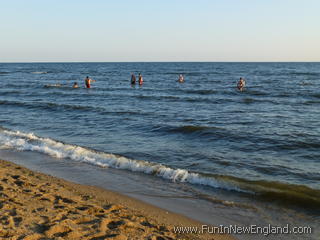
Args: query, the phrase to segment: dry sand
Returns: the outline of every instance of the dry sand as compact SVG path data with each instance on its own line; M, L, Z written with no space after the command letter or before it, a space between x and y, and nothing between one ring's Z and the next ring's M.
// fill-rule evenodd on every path
M27 240L50 239L90 239L95 240L104 239L133 240L148 239L152 240L175 239L185 240L208 239L234 239L230 236L214 235L175 234L172 226L201 226L201 224L185 217L161 209L131 198L109 191L95 187L80 185L36 172L6 161L0 160L0 239L23 239Z

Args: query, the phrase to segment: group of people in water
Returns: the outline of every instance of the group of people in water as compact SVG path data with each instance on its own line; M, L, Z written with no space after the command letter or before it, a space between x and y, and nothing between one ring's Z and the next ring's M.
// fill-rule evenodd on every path
M86 88L91 88L91 84L92 82L96 82L96 80L92 80L91 77L90 79L88 75L85 79L85 84ZM79 86L77 82L74 82L73 87L74 88L78 88Z
M134 85L136 84L136 77L134 73L132 73L131 76L131 84ZM143 78L140 72L138 76L138 81L139 85L142 85L143 83ZM178 82L182 83L183 81L184 83L184 78L182 74L180 74L179 77Z
M136 83L136 77L133 72L131 75L131 85L135 85ZM140 72L138 76L138 81L139 85L142 85L143 83L143 78Z
M243 91L245 87L246 83L244 78L240 77L240 79L237 84L237 87L239 91ZM84 81L85 81L85 84L86 88L91 88L91 84L92 82L96 82L96 80L93 80L87 76ZM132 73L131 76L131 85L135 85L136 83L136 77L134 73ZM144 81L141 73L139 73L138 78L138 83L140 86L142 85ZM178 80L179 83L183 83L185 80L184 81L184 76L181 74L180 73ZM79 86L77 82L74 82L73 87L74 88L78 88Z

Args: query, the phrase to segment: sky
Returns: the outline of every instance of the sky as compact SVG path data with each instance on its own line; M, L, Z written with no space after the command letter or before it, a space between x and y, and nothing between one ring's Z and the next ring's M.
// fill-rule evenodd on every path
M0 0L0 62L84 62L177 61L202 61L225 62L242 61L247 62L264 61L320 61L320 0L115 0Z

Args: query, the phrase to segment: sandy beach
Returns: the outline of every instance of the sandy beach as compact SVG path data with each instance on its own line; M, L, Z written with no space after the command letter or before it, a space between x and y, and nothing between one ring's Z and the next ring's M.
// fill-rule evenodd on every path
M200 226L202 224L177 214L171 213L161 209L122 195L96 187L80 185L30 170L7 161L0 160L0 239L23 239L27 240L48 239L90 239L94 240L101 239L148 239L152 240L171 239L184 239L188 240L203 239L234 239L230 236L223 236L184 234L175 234L173 228L175 226Z

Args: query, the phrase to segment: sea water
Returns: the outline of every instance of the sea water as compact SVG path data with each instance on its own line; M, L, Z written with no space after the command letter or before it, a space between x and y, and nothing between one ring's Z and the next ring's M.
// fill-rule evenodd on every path
M111 169L113 175L141 176L132 182L129 188L140 185L139 181L165 184L171 188L183 191L198 201L205 201L228 208L227 213L232 218L231 208L256 209L267 212L280 212L295 219L302 217L297 223L306 223L319 228L320 204L320 107L320 63L17 63L7 64L1 63L0 68L0 151L31 152L70 164L80 163L103 176L111 173L100 169ZM144 82L142 86L130 84L130 74L143 74ZM236 85L240 77L246 78L246 87L243 92L237 90ZM91 90L85 88L84 79L87 75L94 80ZM180 73L186 78L184 83L177 82ZM273 222L278 216L272 214L267 216ZM72 88L73 82L78 82L79 88ZM287 224L283 219L276 222ZM161 189L162 194L167 190Z

